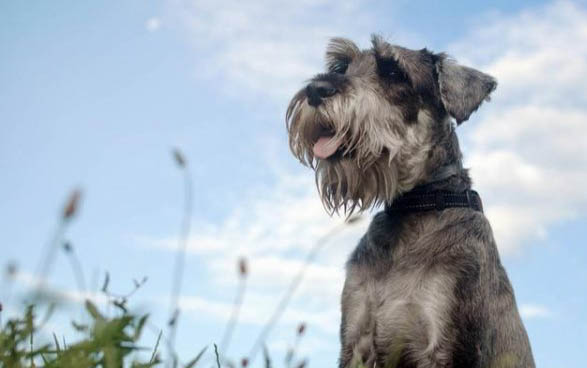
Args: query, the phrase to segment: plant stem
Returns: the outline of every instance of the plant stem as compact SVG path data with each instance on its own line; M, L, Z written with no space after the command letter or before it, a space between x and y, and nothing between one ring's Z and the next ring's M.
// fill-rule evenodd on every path
M174 265L174 271L169 314L170 318L168 323L169 329L168 337L170 349L175 350L175 340L179 315L179 298L181 291L184 273L186 251L191 227L192 203L192 185L191 176L186 164L183 160L182 162L178 162L184 173L184 191L185 195L184 204L184 213L181 227L177 253ZM176 353L170 352L174 355Z
M333 228L319 239L307 255L304 263L297 274L292 281L289 287L266 324L257 338L249 354L249 363L252 364L259 350L263 345L268 335L287 307L293 295L303 279L308 267L312 262L318 253L327 242L330 237L341 230L348 225L346 222L336 226Z
M226 327L221 341L220 348L220 352L223 357L227 355L227 351L235 328L237 323L244 297L246 289L246 277L241 277L239 287L233 306L232 314Z

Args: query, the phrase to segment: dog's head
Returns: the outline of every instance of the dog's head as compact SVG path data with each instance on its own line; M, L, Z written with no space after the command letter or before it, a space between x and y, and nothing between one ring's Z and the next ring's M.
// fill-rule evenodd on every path
M372 36L372 49L360 50L351 40L333 38L326 52L327 72L317 75L293 97L287 111L286 120L291 150L301 162L315 169L318 188L325 206L331 211L342 209L347 213L387 201L423 182L434 172L434 166L445 164L452 148L446 145L459 146L448 138L453 137L451 116L459 125L471 115L496 87L496 82L492 77L473 69L458 65L444 54L436 54L426 50L412 50L389 44L377 36Z

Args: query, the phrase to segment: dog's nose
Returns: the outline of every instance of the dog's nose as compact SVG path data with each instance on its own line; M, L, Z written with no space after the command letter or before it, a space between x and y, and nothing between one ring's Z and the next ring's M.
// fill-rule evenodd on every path
M306 88L306 94L308 98L308 102L311 106L315 107L319 106L324 98L330 97L334 95L338 92L336 88L328 81L314 81L309 84Z

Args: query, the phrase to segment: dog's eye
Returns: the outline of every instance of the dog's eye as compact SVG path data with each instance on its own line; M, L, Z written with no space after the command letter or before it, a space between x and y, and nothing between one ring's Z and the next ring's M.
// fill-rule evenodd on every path
M400 68L396 61L392 59L387 59L383 60L378 60L378 68L380 75L388 79L392 82L402 82L407 80L407 76Z
M331 72L341 74L345 74L346 71L348 67L348 62L340 61L332 65L331 69L330 67Z

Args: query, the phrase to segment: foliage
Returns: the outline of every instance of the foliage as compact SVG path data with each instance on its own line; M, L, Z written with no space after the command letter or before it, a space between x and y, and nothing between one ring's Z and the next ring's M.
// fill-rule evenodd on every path
M128 366L135 368L156 367L161 362L155 350L147 362L130 358L134 353L144 349L137 345L146 323L148 315L139 316L126 313L114 318L106 318L92 302L86 301L85 307L90 320L88 324L72 324L74 329L87 335L87 337L69 346L64 340L61 344L53 333L53 343L37 346L33 343L39 329L36 320L33 306L28 307L23 317L10 320L0 332L0 366L8 368L33 367L41 366L48 368L74 368L97 367L110 368Z

